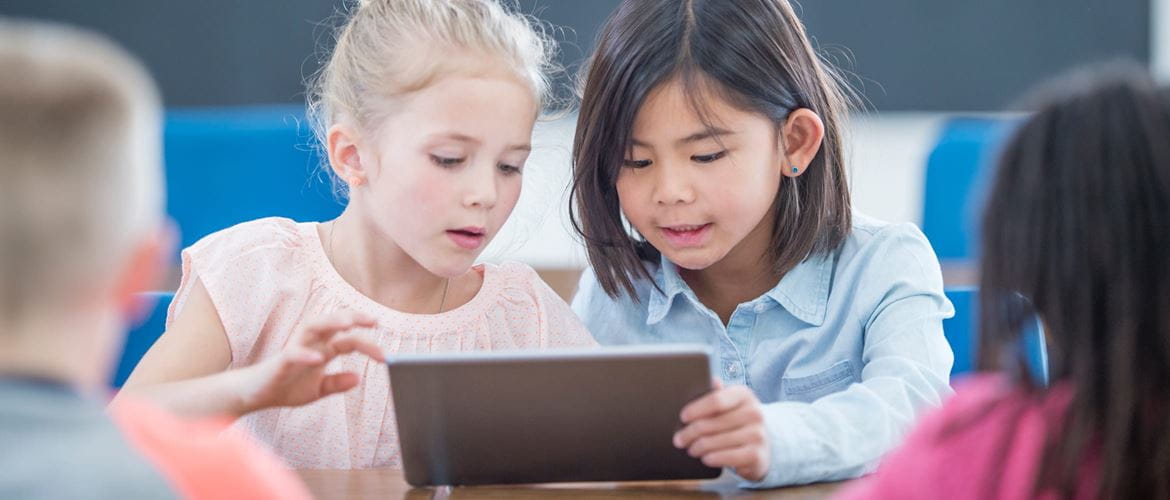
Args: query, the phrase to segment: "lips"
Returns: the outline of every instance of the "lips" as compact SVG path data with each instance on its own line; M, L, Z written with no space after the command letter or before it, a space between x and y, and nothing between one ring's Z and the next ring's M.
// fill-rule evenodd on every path
M711 223L697 225L676 225L660 227L661 232L670 244L677 248L683 248L699 246L705 242L710 232Z
M450 230L446 231L447 236L459 247L469 250L473 250L482 246L486 238L486 231L480 227L465 227L458 229Z

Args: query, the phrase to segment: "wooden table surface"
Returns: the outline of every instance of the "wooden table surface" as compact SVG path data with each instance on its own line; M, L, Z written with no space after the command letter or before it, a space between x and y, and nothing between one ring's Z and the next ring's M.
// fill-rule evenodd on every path
M827 498L847 483L829 483L769 490L747 490L738 488L732 481L691 481L612 483L583 483L513 486L490 486L442 488L414 488L406 483L402 471L386 469L365 469L361 470L303 470L297 471L315 497L321 499L377 499L381 500L416 499L546 499L583 498L588 499L639 498L663 499L674 498L690 499L749 498L784 500L807 500Z

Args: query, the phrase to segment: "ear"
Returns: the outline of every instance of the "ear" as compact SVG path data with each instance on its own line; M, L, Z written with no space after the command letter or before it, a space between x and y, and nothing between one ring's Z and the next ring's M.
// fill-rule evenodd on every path
M801 108L791 112L781 129L782 136L780 141L782 157L786 160L782 170L783 175L790 177L797 177L803 174L820 149L824 138L824 125L819 115L807 108Z
M359 136L356 129L348 124L340 123L334 125L328 130L326 138L327 142L327 150L330 164L336 175L352 189L366 182L369 173L364 168L359 147Z
M177 233L172 222L168 221L141 239L132 248L117 275L113 291L116 303L128 318L138 318L144 314L143 305L136 299L136 295L146 291L157 290L171 264L172 256L177 240Z

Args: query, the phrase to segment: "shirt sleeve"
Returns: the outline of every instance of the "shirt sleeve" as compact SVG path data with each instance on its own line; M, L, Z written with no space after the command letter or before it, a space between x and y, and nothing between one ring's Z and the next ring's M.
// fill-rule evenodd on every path
M944 293L940 267L934 253L924 236L911 224L888 226L876 234L859 252L860 275L852 290L835 292L855 294L853 316L864 325L861 380L846 389L811 402L776 402L763 407L771 446L771 464L767 476L760 482L744 482L745 487L770 487L854 478L873 471L882 457L899 444L922 411L939 406L952 392L948 379L954 356L943 334L942 320L953 315L953 308Z
M130 444L158 469L183 498L307 499L312 498L302 482L274 456L260 446L230 432L224 432L228 424L227 420L183 420L146 404L123 398L108 411Z
M307 294L307 287L298 277L305 275L299 255L301 244L294 222L283 219L268 218L243 223L207 236L181 252L182 278L168 314L167 327L183 308L196 282L200 282L207 291L226 333L234 364L250 357L270 316L287 308L296 308Z

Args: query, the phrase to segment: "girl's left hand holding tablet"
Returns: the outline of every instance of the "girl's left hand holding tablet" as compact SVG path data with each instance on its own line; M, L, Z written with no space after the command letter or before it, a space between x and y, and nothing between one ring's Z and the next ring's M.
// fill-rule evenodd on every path
M741 385L725 387L716 379L714 390L683 407L680 417L685 427L675 434L673 443L677 448L686 449L691 456L701 459L706 466L732 468L739 476L750 481L761 481L769 470L770 460L769 444L761 403L750 389Z

